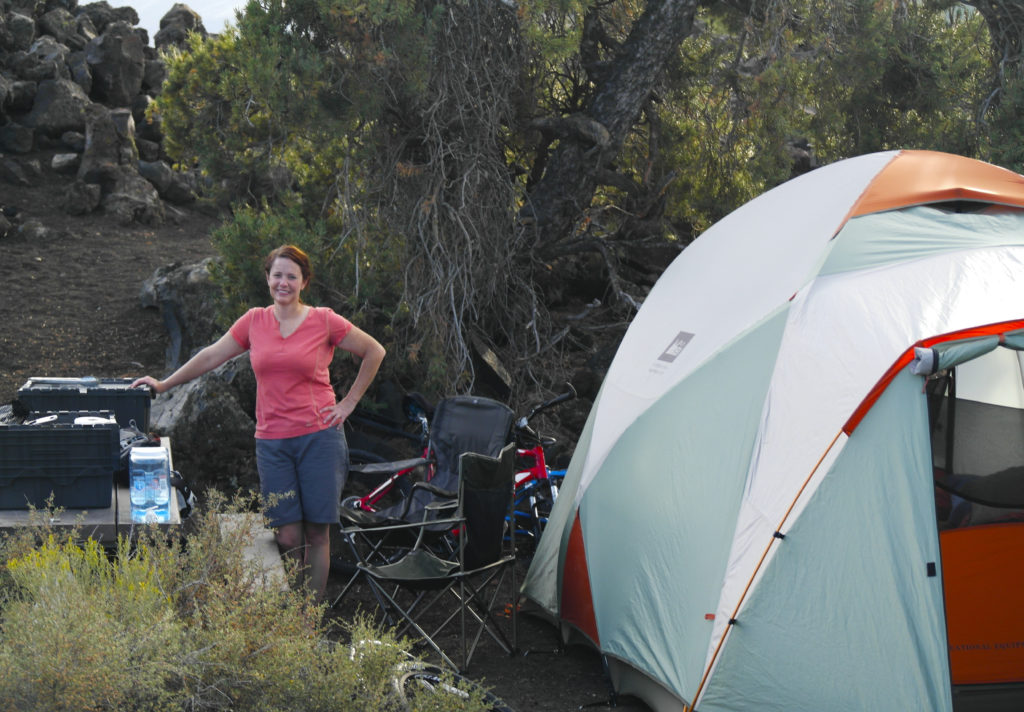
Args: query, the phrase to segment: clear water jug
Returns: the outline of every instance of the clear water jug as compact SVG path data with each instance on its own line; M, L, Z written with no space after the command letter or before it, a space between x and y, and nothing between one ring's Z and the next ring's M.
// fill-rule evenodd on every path
M165 523L170 521L170 483L169 454L165 447L137 447L131 450L129 460L131 514L133 522L146 523Z

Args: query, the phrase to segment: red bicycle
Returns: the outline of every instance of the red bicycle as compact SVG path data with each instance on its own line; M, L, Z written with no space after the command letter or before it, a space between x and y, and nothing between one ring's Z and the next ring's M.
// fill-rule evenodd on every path
M417 441L422 454L420 458L396 461L371 451L357 448L350 450L350 473L365 480L376 481L369 491L361 495L349 495L342 500L342 507L373 512L397 498L407 497L410 493L414 474L418 468L426 468L423 478L429 480L433 474L433 465L428 460L430 425L429 418L434 408L421 394L413 392L403 398L403 410L408 420L418 425L420 434L414 435L391 425L383 424L366 416L358 416L349 420L358 420L363 427L384 431L389 435Z
M577 397L577 392L569 382L568 390L549 400L534 406L528 413L517 420L514 426L514 435L517 447L517 473L515 478L514 513L517 547L534 548L544 530L551 510L556 500L565 475L565 469L551 470L547 464L545 449L553 446L557 441L553 438L539 435L530 424L531 420L544 411Z

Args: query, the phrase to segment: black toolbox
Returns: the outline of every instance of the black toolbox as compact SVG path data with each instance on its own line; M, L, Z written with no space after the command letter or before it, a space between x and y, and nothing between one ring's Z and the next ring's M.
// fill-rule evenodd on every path
M112 507L114 473L119 466L120 448L120 427L111 412L81 411L48 413L21 424L0 424L0 509L28 509L30 505L39 508L46 507L52 494L52 506L72 509L96 509Z
M132 378L102 378L88 377L76 378L32 377L17 391L17 400L26 412L41 413L64 411L111 411L115 413L118 424L124 427L133 426L144 433L149 431L151 394L145 386L131 388Z

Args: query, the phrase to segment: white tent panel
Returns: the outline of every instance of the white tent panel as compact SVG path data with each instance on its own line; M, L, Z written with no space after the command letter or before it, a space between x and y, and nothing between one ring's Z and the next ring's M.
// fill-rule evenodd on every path
M603 400L614 406L598 409L592 446L586 453L582 485L584 489L621 434L649 405L720 349L779 310L819 270L834 235L841 227L851 207L876 174L899 153L890 151L834 164L786 183L754 199L713 226L676 258L653 288L634 319L610 367L603 386Z

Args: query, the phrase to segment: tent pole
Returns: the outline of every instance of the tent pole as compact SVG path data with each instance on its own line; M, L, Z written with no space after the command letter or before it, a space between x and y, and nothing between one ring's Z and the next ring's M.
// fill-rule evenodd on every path
M947 433L945 447L945 466L947 478L953 477L954 471L954 444L956 412L956 371L954 367L949 374L949 379L947 391Z
M693 712L696 708L696 704L705 686L711 671L729 632L736 622L738 613L759 571L776 541L782 538L781 531L796 504L825 459L845 430L841 429L833 438L808 475L795 495L763 552L735 606L728 622L705 669L696 692L693 697L693 705L684 706L684 712Z

